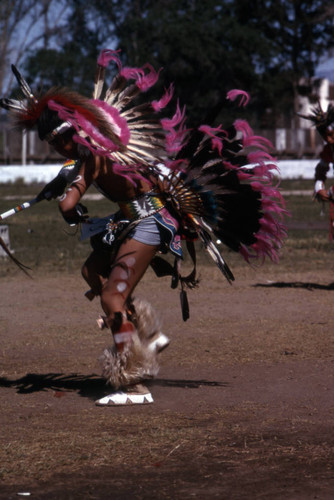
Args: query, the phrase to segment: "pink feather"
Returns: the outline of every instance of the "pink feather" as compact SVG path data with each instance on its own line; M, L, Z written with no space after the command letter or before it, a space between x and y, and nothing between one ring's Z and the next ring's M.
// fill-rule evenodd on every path
M153 101L152 104L154 111L158 112L165 108L172 98L174 91L174 87L172 83L159 101Z
M247 121L238 119L234 122L234 126L237 131L241 131L244 137L252 136L253 135L253 131L249 125Z
M184 141L188 131L186 129L184 124L185 118L185 107L181 110L178 103L174 116L170 119L165 118L161 120L161 124L163 128L167 133L166 138L166 151L170 154L179 152L183 148Z
M250 98L249 94L245 91L237 89L233 89L227 93L227 99L234 101L237 97L241 96L239 106L243 106L245 107L248 103L250 99Z
M154 69L151 65L147 64L143 67L148 69L149 73L145 75L145 74L141 75L136 82L136 84L141 91L145 92L154 85L158 80L161 69L160 68L158 72L154 70Z
M102 50L97 61L98 65L103 67L106 68L111 60L115 62L120 70L121 68L121 63L119 58L117 55L120 51L121 50L113 51L115 50L105 49L103 50Z
M221 155L223 147L223 143L222 139L215 134L220 133L226 134L226 132L222 129L222 125L217 126L219 127L213 128L207 125L203 125L199 127L199 130L210 137L212 142L212 147L218 151L219 155Z
M265 149L270 148L268 149L273 149L273 146L271 142L267 139L261 136L257 136L253 135L254 136L246 136L243 141L243 145L246 147L251 147L249 146L257 147L261 149Z
M268 160L272 160L272 158L270 154L260 150L258 150L256 151L250 152L247 156L249 163L254 164L252 163L257 164L257 163L261 164L266 161Z
M131 168L127 165L123 165L116 163L113 164L113 169L115 173L124 177L128 180L135 186L142 180L143 180L143 176L137 172L136 172L135 168ZM135 181L137 180L138 182Z
M127 145L130 139L130 131L128 127L126 119L121 116L119 112L115 107L111 106L105 102L100 100L92 100L93 103L104 112L105 115L112 125L116 125L120 132L116 134L120 139L123 145Z

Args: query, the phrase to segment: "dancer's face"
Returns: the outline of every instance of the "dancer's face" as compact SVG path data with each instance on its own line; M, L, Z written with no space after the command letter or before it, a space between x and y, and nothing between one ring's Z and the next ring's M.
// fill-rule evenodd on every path
M72 135L73 137L73 131L69 130L62 134L56 135L53 140L49 141L49 143L58 153L66 158L73 159L78 159L79 157L77 145L73 140Z
M334 129L332 130L327 130L326 135L326 141L330 144L334 144Z

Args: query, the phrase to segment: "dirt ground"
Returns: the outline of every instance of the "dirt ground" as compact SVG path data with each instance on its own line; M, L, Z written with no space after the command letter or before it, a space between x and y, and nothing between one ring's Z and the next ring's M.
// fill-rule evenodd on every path
M325 500L334 498L334 336L333 293L332 272L311 270L282 272L279 267L263 267L256 271L243 265L236 273L236 281L231 287L213 266L203 271L199 289L189 292L190 320L182 322L177 291L170 289L168 280L155 278L150 270L137 290L137 296L148 299L161 314L165 332L173 342L161 355L161 369L158 378L150 383L154 405L106 408L94 406L94 401L108 392L100 373L97 359L106 345L110 344L110 334L97 328L94 321L100 313L99 302L84 299L85 286L79 274L57 276L34 273L34 281L20 274L15 278L1 278L0 329L1 333L0 356L0 499L11 499L29 496L33 499L244 499Z

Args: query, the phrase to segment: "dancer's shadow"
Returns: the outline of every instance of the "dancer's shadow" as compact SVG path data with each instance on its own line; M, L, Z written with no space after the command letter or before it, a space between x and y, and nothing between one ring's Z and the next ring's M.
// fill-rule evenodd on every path
M104 390L106 386L105 380L95 375L84 375L74 374L66 375L59 373L38 374L30 373L23 377L16 379L9 379L4 377L0 377L0 387L13 387L17 389L17 393L22 394L27 394L42 391L52 390L59 392L77 392L81 397L93 398Z
M150 382L150 386L172 387L189 389L197 389L202 386L209 387L225 387L229 385L229 384L225 382L211 381L201 379L199 380L187 380L183 379L179 380L171 379L155 379Z
M111 387L106 385L106 380L95 375L82 375L76 374L66 375L59 373L50 373L48 374L28 374L21 378L12 380L4 377L0 377L0 387L11 388L15 388L19 394L27 394L42 391L52 390L60 393L64 392L76 392L81 396L91 399L95 399L104 393L111 392ZM228 384L215 381L199 380L156 379L148 381L149 386L155 385L157 386L183 388L187 389L191 388L196 389L202 386L223 387Z
M306 282L271 282L273 283L269 283L261 284L261 283L253 285L253 287L278 288L301 288L305 289L309 291L318 290L328 290L326 291L334 290L334 283L326 284L328 285L323 285L318 283Z

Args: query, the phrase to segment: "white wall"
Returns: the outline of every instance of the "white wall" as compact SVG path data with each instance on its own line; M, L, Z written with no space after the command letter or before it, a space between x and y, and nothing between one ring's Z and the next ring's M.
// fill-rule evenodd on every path
M13 182L18 179L22 178L27 184L36 181L42 183L46 183L52 180L56 176L62 165L38 165L16 166L0 166L0 183ZM280 177L283 179L302 178L309 179L313 179L315 167L318 162L318 159L313 159L311 160L289 160L279 161L277 164L280 171Z

